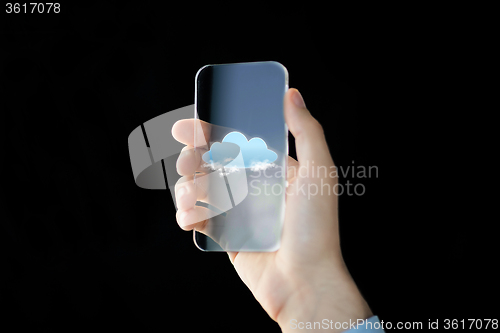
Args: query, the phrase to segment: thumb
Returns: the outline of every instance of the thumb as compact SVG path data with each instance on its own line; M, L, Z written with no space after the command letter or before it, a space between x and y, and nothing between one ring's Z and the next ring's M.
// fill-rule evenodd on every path
M313 162L317 165L333 166L333 162L327 145L322 126L310 113L307 109L300 93L297 89L291 88L286 93L284 99L284 116L288 127L295 139L296 150L298 161L301 166L312 166Z

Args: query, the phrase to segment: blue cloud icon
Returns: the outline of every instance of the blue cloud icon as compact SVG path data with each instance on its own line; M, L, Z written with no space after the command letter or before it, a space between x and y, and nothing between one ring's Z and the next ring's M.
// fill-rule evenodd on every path
M203 160L211 165L213 169L218 169L223 166L227 166L236 159L240 152L240 147L236 144L228 142L224 142L220 143L215 141L212 145L210 150L203 155Z
M216 142L212 144L211 149L202 156L203 160L207 163L224 165L225 167L250 168L257 166L267 165L265 164L271 165L278 157L276 153L268 149L265 141L257 137L247 140L243 134L239 132L231 132L225 136L221 143ZM234 154L238 155L234 147L234 144L238 146L242 156L242 159L237 159Z

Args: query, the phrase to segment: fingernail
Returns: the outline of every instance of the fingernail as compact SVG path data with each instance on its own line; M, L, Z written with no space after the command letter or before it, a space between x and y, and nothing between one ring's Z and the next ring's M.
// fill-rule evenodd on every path
M181 187L177 192L177 199L181 199L186 193L187 192L185 187Z
M306 108L305 103L302 97L302 96L298 90L296 90L293 95L292 98L295 105L300 108Z

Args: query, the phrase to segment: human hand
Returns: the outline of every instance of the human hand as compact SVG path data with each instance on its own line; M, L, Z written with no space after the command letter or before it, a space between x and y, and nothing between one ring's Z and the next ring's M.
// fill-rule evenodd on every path
M292 330L291 321L302 322L312 322L327 319L336 322L346 322L369 318L372 314L350 275L346 267L341 253L338 226L338 199L334 192L312 196L298 189L303 188L308 189L315 184L319 188L327 183L332 189L337 183L336 177L304 177L297 173L298 167L305 168L334 167L321 125L313 118L307 109L299 92L295 89L289 89L284 98L284 116L289 129L295 139L298 162L289 156L288 161L289 166L285 216L280 249L275 252L228 252L231 261L240 277L273 320L277 321L284 332ZM206 208L195 206L196 200L203 200L203 195L192 181L194 173L199 169L202 160L200 153L193 150L194 142L194 119L180 120L173 126L172 133L175 139L187 145L177 161L177 171L183 176L176 186L177 222L183 230L195 230L204 232ZM210 133L210 124L200 123L204 133ZM293 328L294 332L301 331Z

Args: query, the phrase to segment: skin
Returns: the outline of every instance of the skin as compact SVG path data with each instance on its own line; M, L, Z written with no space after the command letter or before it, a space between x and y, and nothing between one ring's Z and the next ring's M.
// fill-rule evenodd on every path
M320 178L302 177L294 171L301 165L325 166L330 170L334 165L320 124L308 111L300 94L297 89L289 89L284 98L284 116L289 129L295 139L298 162L289 156L289 168L285 218L280 249L275 252L228 252L229 257L240 277L272 319L276 321L284 332L300 332L300 329L292 329L291 320L294 319L298 322L308 322L321 321L325 318L334 322L347 322L370 318L373 314L350 275L341 254L338 226L338 197L332 193L307 197L297 187L308 188L309 184L320 184L321 180L333 186L337 183L337 178ZM171 130L175 139L186 145L177 162L177 172L183 176L176 186L176 197L178 208L177 221L182 230L197 230L202 232L206 221L204 217L206 208L195 206L197 199L202 201L205 196L192 180L194 172L201 169L201 153L192 149L194 145L194 119L187 119L177 122ZM211 125L206 123L201 124L207 143ZM198 136L201 140L196 146L203 144L204 140Z

